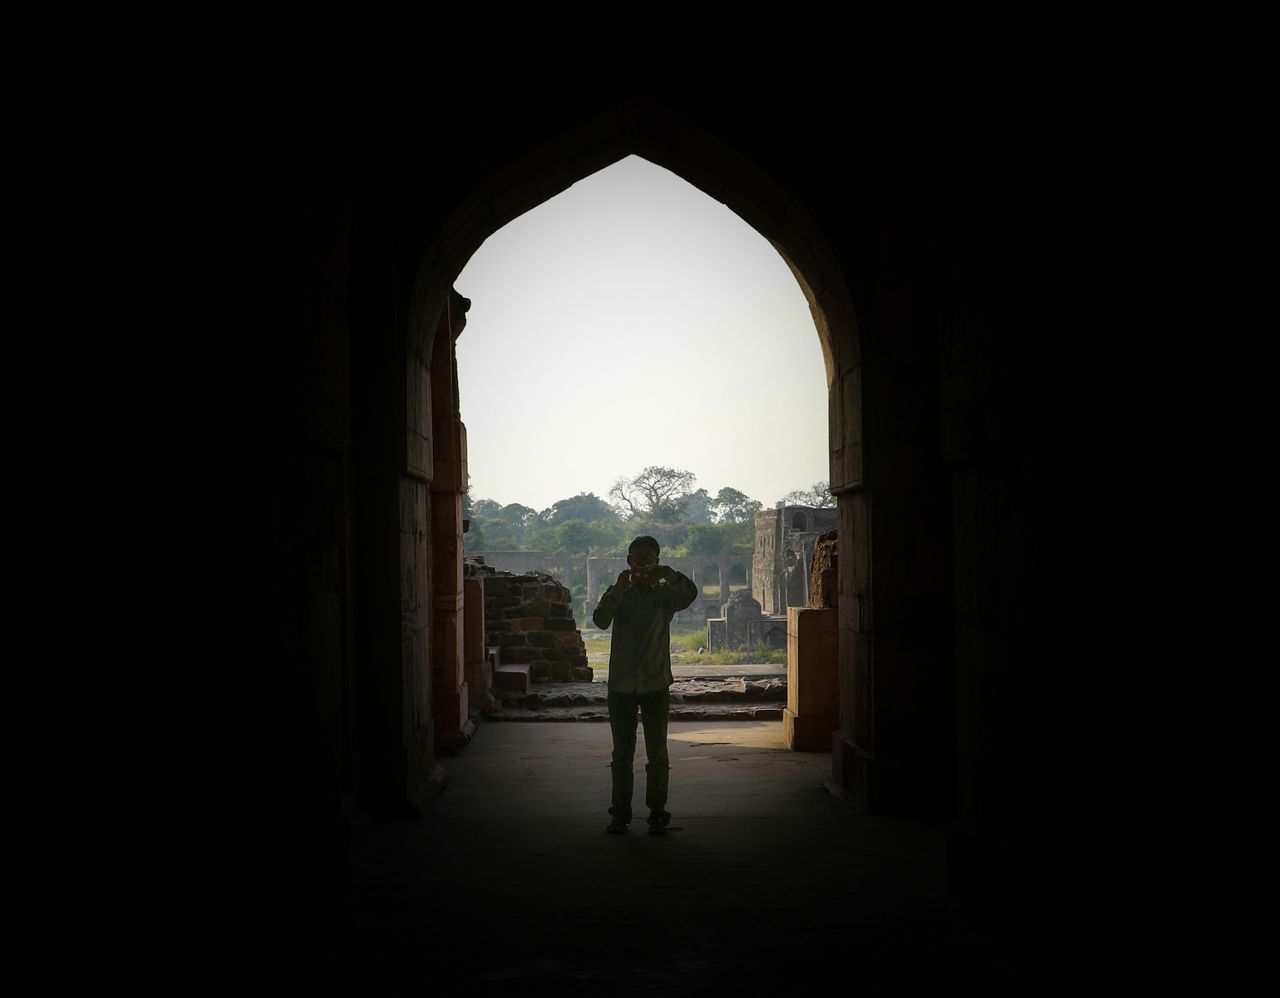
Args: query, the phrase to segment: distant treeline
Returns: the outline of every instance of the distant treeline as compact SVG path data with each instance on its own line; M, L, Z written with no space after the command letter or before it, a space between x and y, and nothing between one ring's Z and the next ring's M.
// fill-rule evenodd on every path
M754 515L763 504L732 488L723 488L713 497L704 489L693 489L696 476L686 471L650 465L633 478L621 478L608 493L612 503L588 492L560 500L540 512L516 502L505 506L491 500L464 496L464 514L471 522L464 544L467 551L502 550L529 550L581 556L623 553L632 537L647 533L657 537L665 554L676 557L693 554L749 554L754 546ZM823 482L809 489L797 490L783 498L786 503L825 506L835 504Z

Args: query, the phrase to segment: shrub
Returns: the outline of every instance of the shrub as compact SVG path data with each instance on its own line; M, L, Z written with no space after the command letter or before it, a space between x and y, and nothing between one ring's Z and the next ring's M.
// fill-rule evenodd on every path
M696 653L701 647L705 647L707 639L707 633L705 628L676 637L675 643L680 647L687 651Z

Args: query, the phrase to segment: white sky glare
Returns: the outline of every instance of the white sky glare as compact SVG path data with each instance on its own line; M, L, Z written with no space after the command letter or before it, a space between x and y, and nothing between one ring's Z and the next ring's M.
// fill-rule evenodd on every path
M583 180L500 229L478 249L454 284L472 302L457 350L461 414L467 428L471 497L541 509L584 491L606 499L613 482L653 464L688 470L711 495L729 485L770 507L787 492L827 480L827 395L820 344L806 301L790 270L772 246L737 215L667 170L633 155Z

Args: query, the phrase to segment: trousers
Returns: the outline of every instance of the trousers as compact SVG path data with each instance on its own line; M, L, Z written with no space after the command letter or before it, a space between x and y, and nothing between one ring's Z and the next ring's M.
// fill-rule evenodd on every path
M610 814L625 821L631 820L638 709L642 719L647 760L645 801L652 815L665 816L670 769L667 747L667 733L670 708L669 690L663 689L655 692L642 694L609 692L607 702L613 741L613 748L610 765L612 777L612 794Z

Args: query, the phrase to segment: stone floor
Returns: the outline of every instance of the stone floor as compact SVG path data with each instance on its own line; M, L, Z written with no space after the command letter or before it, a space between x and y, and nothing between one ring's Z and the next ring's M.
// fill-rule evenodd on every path
M787 751L779 722L673 721L670 728L672 831L662 838L645 835L642 806L628 835L607 835L609 728L594 724L482 724L461 753L444 759L447 787L424 817L369 825L355 845L343 907L292 948L276 979L258 982L274 993L402 995L457 994L720 995L725 988L782 993L1029 993L1033 982L946 893L946 836L942 827L919 821L868 816L832 786L830 754ZM642 805L644 789L641 736L636 793Z

